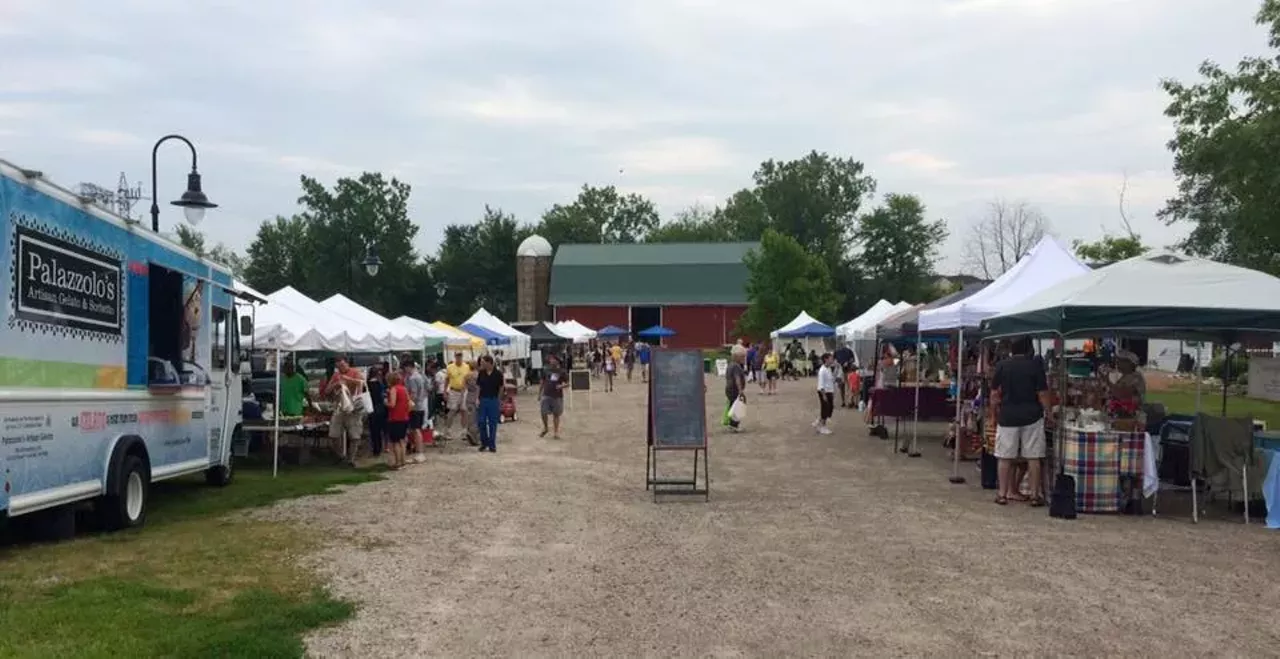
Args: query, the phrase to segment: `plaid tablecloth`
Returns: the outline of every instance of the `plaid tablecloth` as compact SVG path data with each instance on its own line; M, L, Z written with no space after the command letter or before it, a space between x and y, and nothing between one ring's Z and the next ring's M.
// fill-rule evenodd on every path
M1120 512L1126 498L1136 491L1140 497L1144 483L1144 468L1147 439L1146 433L1069 431L1065 433L1063 445L1063 471L1076 479L1077 510L1083 513Z

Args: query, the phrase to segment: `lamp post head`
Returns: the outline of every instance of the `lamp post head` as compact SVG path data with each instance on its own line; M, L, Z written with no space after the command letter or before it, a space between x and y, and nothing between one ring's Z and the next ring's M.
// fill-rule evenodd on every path
M382 264L381 259L377 256L372 247L367 248L366 255L362 263L368 275L372 277L376 276Z
M192 171L188 176L188 184L187 189L178 200L171 202L175 206L183 208L185 219L192 225L198 225L203 218L207 209L216 208L217 204L210 202L202 190L201 177L198 172Z

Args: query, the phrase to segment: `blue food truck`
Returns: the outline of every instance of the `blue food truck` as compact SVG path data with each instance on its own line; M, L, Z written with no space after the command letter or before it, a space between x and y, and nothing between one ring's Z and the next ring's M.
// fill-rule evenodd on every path
M0 331L0 520L39 512L57 520L58 535L74 534L75 510L89 507L107 529L138 527L145 522L152 482L203 472L210 484L227 485L232 477L231 440L240 423L239 326L231 272L172 241L45 180L42 174L0 160L0 233L3 237L1 296L5 303Z

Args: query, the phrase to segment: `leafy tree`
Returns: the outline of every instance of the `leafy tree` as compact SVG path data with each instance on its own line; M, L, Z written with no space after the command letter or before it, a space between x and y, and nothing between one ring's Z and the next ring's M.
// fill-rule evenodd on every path
M520 243L532 232L532 228L518 223L513 216L500 210L486 206L481 220L475 224L447 226L434 264L433 273L438 293L442 292L436 314L453 322L461 322L482 306L500 318L511 319L517 313L516 286L516 251Z
M769 209L754 189L744 189L736 192L728 198L723 206L713 211L713 221L722 226L732 240L747 241L758 240L766 229L771 227L772 217Z
M246 259L224 244L219 243L211 249L207 249L206 237L198 230L188 225L178 224L176 227L175 236L179 243L196 254L223 265L230 269L233 275L238 278L242 277L247 264Z
M833 288L826 264L819 255L811 253L793 237L768 228L762 235L760 248L751 250L745 258L748 274L746 289L749 305L738 321L735 332L746 336L765 337L774 329L791 320L802 310L819 319L832 319L840 304L840 296Z
M963 256L966 268L973 274L989 279L995 279L1012 267L1036 245L1050 230L1049 221L1039 210L1025 202L1009 202L1005 200L997 200L989 203L987 214L971 225L963 247Z
M653 202L637 194L621 195L613 185L601 188L584 185L575 200L567 205L556 204L544 214L537 231L553 245L572 243L633 243L642 241L659 226L659 216Z
M700 206L696 205L677 214L674 220L663 224L652 230L646 238L646 242L655 243L694 242L723 242L735 239L719 215Z
M1129 235L1125 236L1108 234L1096 241L1088 242L1077 240L1073 241L1072 246L1078 257L1087 263L1106 264L1138 256L1147 251L1138 235Z
M307 220L296 215L289 218L278 216L261 224L256 235L247 250L247 263L244 269L244 277L249 285L264 293L271 293L286 286L309 288L306 283L313 267L317 265L311 256L310 239Z
M197 254L201 256L205 255L205 237L200 231L186 224L176 224L175 236L179 244Z
M855 262L859 279L858 292L862 309L882 298L895 302L901 300L921 302L931 299L936 285L934 267L940 248L949 236L945 220L927 221L925 205L914 195L888 194L882 205L862 216L852 236L860 254Z
M1159 214L1168 223L1183 221L1195 226L1181 247L1192 253L1280 275L1280 222L1276 222L1276 209L1280 207L1280 162L1274 156L1280 152L1280 54L1280 0L1264 0L1255 20L1268 31L1268 42L1272 51L1268 56L1245 58L1231 72L1208 60L1200 66L1201 81L1191 85L1167 79L1161 85L1171 99L1164 113L1174 121L1175 135L1168 145L1175 155L1174 171L1179 191Z
M847 254L848 246L862 202L874 192L876 182L864 172L863 164L850 158L840 158L813 151L801 159L789 161L766 160L754 173L755 191L752 195L763 203L768 215L768 226L778 232L791 236L808 252L822 258L829 271L833 270ZM753 214L746 211L751 205L740 193L730 200L730 205L743 204L743 221L752 221ZM749 227L740 224L736 232L740 235Z
M309 276L297 287L311 297L322 300L336 293L341 293L390 318L415 309L412 297L416 292L419 260L412 243L419 229L408 217L410 186L393 178L388 180L379 173L366 172L355 178L340 178L332 189L305 175L301 177L302 194L298 201L303 209L301 216L306 223L313 265L308 268ZM382 261L377 277L368 276L362 263L370 250Z

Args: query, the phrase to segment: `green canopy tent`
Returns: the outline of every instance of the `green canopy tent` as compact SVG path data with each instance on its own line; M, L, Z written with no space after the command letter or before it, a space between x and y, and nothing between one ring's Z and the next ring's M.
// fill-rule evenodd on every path
M1094 336L1101 333L1145 337L1236 340L1251 335L1280 333L1280 279L1262 272L1158 250L1076 276L1033 296L1002 313L984 320L980 328L990 337L1022 335Z

